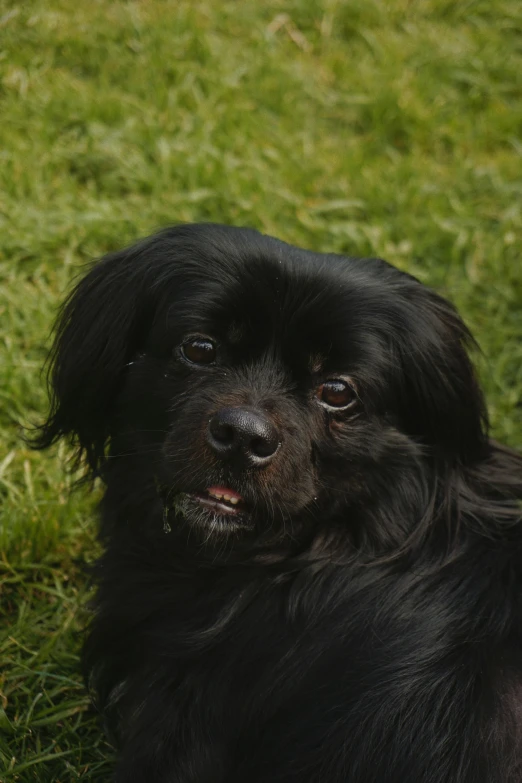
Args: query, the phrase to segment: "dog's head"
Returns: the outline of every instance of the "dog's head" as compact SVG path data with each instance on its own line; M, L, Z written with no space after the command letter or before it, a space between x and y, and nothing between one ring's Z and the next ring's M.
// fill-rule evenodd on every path
M139 485L153 487L176 520L210 534L297 535L300 529L318 526L353 527L352 535L397 539L405 529L408 503L428 502L436 476L458 464L473 462L484 448L485 409L466 350L470 335L451 305L407 274L378 259L358 259L304 251L251 230L212 225L175 226L99 262L75 288L61 312L52 359L53 410L38 442L43 447L63 435L71 435L90 465L110 483L113 475L131 496ZM376 530L361 530L359 508L381 509Z

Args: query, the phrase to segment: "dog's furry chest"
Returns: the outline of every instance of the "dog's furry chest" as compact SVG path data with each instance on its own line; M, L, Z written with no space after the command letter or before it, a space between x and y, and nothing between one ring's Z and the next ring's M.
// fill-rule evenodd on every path
M201 776L201 780L268 781L274 767L286 771L285 781L338 779L340 763L359 771L349 781L445 781L443 748L466 714L483 742L497 730L506 742L516 734L512 705L521 689L512 676L503 702L498 696L498 682L503 678L493 633L488 629L486 597L470 591L473 573L463 580L461 567L442 579L386 570L325 568L264 575L260 574L235 580L219 572L179 577L158 588L158 571L139 585L131 571L117 583L133 609L125 619L115 611L114 583L110 585L111 603L104 608L102 584L100 611L85 653L88 665L99 680L93 684L104 697L105 714L124 745L145 722L151 743L178 745L180 735L196 747L209 742L226 770L226 778ZM306 759L309 778L292 777L292 758ZM375 756L374 749L394 741L396 759ZM494 718L486 721L484 704L492 702ZM403 777L413 767L416 778Z

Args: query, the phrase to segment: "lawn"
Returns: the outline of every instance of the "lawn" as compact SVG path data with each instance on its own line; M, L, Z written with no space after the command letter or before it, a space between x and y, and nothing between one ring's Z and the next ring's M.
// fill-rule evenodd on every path
M112 753L88 707L78 672L78 652L89 590L84 568L96 555L94 511L100 488L70 492L74 477L65 473L68 451L63 444L44 454L30 451L21 438L20 424L39 421L46 411L45 379L42 373L54 312L73 278L85 263L171 222L205 220L252 226L304 247L350 254L382 256L440 290L459 306L484 352L477 359L488 396L493 434L514 447L522 447L522 261L520 257L522 194L522 4L517 0L286 0L144 0L138 1L0 0L0 703L0 781L107 781Z

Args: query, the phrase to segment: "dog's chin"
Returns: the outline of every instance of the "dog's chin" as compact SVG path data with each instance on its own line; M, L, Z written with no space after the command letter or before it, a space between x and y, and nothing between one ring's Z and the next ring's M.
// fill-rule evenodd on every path
M238 493L222 488L213 487L204 491L181 493L176 497L173 505L175 511L186 523L202 532L208 536L225 535L253 529L253 520L248 506Z

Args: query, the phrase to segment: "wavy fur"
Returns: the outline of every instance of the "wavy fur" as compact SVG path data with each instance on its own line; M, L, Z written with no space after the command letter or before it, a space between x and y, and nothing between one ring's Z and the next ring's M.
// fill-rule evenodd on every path
M211 225L175 226L99 262L75 287L60 314L50 366L51 413L33 441L41 449L66 435L91 471L105 481L100 533L105 550L96 568L98 591L84 655L85 678L119 752L115 781L124 783L520 783L522 776L522 611L522 456L490 440L484 401L468 355L473 340L452 305L420 283L379 259L356 259L303 251L251 230ZM281 449L267 468L246 471L217 461L205 439L206 421L221 406L250 405L268 414L281 436ZM229 527L225 516L195 508L187 494L221 482L241 493L247 504L245 527ZM348 413L324 412L314 393L325 377L349 377L357 390L357 405ZM178 348L192 334L211 335L218 343L218 361L211 367L188 366Z

